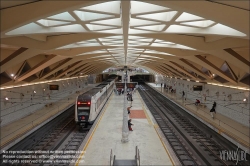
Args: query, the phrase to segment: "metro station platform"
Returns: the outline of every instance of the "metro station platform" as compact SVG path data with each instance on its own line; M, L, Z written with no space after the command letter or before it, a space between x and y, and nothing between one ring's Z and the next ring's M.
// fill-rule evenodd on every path
M194 103L194 101L190 101L188 100L184 101L181 97L177 97L174 93L169 93L162 88L160 84L156 85L154 84L156 83L146 83L150 86L154 88L163 95L177 104L185 110L187 111L195 117L211 128L215 131L223 136L233 143L249 153L250 145L250 138L249 136L250 132L248 127L241 124L219 113L216 113L214 119L211 117L209 109L202 106L196 106L193 104L187 104L190 103Z
M167 143L161 137L161 133L157 129L157 125L154 125L154 120L151 114L145 107L145 105L140 96L138 92L133 94L133 101L131 111L129 118L132 119L132 125L133 131L129 131L128 142L124 143L122 141L123 110L124 102L124 95L117 95L113 93L110 98L94 125L96 124L95 128L90 132L88 137L85 143L84 142L79 150L83 151L78 160L76 165L110 165L110 154L112 148L112 153L116 156L116 160L131 160L135 159L135 147L137 146L139 150L140 160L140 165L177 165L178 160L177 159L172 151L172 149L168 147ZM126 104L129 106L130 102Z
M49 121L57 116L73 105L78 94L74 93L75 94L70 94L70 96L66 96L67 100L64 98L58 101L53 103L47 107L43 107L43 108L29 115L11 123L1 127L0 131L1 133L0 138L0 142L1 152L4 148L6 150L27 136ZM90 84L81 91L78 93L83 93L87 91L97 85L98 84Z

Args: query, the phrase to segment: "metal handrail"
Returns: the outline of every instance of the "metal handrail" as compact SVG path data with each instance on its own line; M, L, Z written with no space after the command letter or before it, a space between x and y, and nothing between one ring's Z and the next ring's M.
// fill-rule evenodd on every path
M112 150L111 148L110 157L110 166L112 166L112 157L113 155Z
M116 156L114 155L113 162L113 166L115 161Z
M137 166L140 166L140 156L138 147L136 145L136 153L135 157L136 163Z

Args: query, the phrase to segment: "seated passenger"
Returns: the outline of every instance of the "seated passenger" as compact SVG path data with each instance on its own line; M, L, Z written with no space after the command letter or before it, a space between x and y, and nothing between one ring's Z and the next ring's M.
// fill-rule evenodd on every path
M196 106L200 104L200 100L196 99L195 106L196 104Z

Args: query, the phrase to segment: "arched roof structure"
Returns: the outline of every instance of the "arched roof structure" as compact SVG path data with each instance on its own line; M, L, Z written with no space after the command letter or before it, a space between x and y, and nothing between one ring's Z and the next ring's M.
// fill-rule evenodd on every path
M29 0L25 1L1 1L1 86L13 85L28 82L33 82L70 77L89 74L97 74L110 67L123 66L136 66L144 68L154 74L156 73L168 76L205 82L222 83L232 86L239 86L246 87L249 83L249 1L207 1L203 0L197 1L131 1L127 0L115 1L46 1Z

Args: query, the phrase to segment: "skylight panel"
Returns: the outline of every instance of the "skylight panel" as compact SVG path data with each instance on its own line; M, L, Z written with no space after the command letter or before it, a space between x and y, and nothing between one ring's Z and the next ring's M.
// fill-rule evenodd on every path
M95 51L87 52L80 54L76 55L78 56L80 55L93 54L102 53L106 53L107 55L107 51L105 50L98 50L100 51Z
M128 38L131 39L135 40L140 39L145 39L145 37L135 36L129 35Z
M153 42L156 43L170 44L176 44L174 43L162 40L157 39Z
M49 20L41 19L37 21L39 23L43 25L44 26L48 27L52 26L56 26L60 25L69 24L70 22L59 21Z
M114 17L114 16L106 14L102 14L90 12L76 11L73 12L80 18L78 19L81 19L83 21L98 20L101 19L105 19Z
M149 53L156 54L160 54L164 55L175 56L173 55L168 53L156 51L151 50L147 50L143 53Z
M131 14L136 14L143 13L164 11L170 9L165 7L152 4L143 2L131 1Z
M81 44L92 43L96 43L98 42L94 39L93 39L91 40L90 40L78 42L76 43Z
M75 21L75 20L68 12L64 12L59 14L57 14L49 17L47 18L60 20L69 21Z
M161 24L161 25L145 26L135 27L135 29L140 29L152 31L162 31L163 29L166 25L165 24Z
M139 18L144 18L152 20L156 20L160 21L167 22L171 21L174 16L176 15L177 11L169 11L171 12L166 12L158 13L150 14L140 15L136 17Z
M102 30L113 29L117 27L109 26L98 25L90 24L86 24L87 27L92 31L97 31Z
M90 23L99 24L106 25L117 26L121 26L121 18L116 18L114 19L108 19L106 20L94 21Z
M153 39L151 38L141 38L137 39L134 39L129 41L134 41L147 42L152 42Z
M148 58L146 57L151 58L162 59L164 59L159 57L147 55L142 55L139 57L143 57Z
M150 44L148 43L137 43L139 42L135 43L130 43L129 41L128 45L131 46L141 46L145 45L146 46Z
M119 35L115 36L107 37L104 39L123 39L123 36Z
M113 1L111 2L107 2L98 4L85 7L81 8L81 9L85 10L89 10L101 12L111 13L116 14L120 14L120 3L122 2L118 1Z
M203 28L208 27L215 23L214 21L208 20L203 20L205 21L201 21L187 22L183 22L180 24L187 25L194 26Z
M158 22L154 21L145 20L141 19L131 18L130 21L130 26L143 26L147 25L158 24Z
M191 14L184 12L176 19L176 22L187 21L191 21L200 20L204 19L204 18Z

